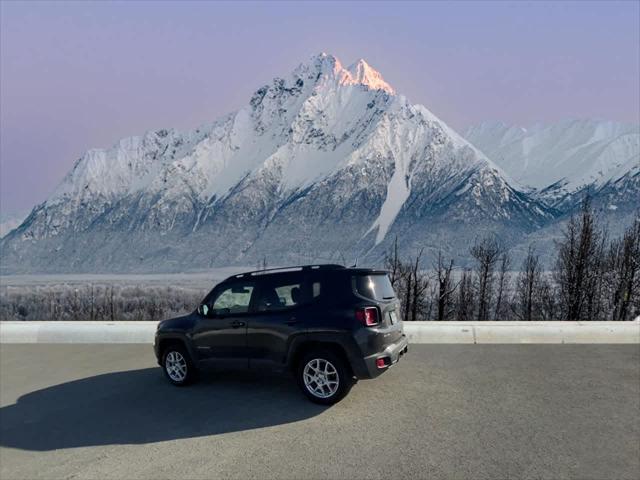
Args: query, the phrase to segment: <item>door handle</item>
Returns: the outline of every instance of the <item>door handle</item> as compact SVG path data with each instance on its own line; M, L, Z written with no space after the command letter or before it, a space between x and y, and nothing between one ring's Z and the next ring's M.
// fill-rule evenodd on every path
M233 321L231 324L232 328L237 328L242 327L246 325L246 323L242 321Z
M296 317L293 317L291 318L285 322L285 324L291 326L299 323L299 322Z

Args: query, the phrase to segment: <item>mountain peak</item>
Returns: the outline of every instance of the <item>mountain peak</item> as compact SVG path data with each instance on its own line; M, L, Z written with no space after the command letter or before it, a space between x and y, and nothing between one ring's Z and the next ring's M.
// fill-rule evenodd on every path
M361 58L347 69L355 83L362 84L367 86L372 89L384 90L390 94L395 94L395 90L386 82L380 73L369 65L365 60Z
M308 65L315 65L315 68L321 72L331 75L338 79L340 85L361 85L365 86L371 90L383 90L391 95L395 95L395 90L387 83L379 72L372 67L362 58L357 61L347 68L345 68L340 60L335 56L326 52L322 52L312 56Z

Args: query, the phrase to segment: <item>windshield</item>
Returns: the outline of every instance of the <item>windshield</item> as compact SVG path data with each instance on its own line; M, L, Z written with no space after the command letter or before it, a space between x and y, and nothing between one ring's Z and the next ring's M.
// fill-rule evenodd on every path
M374 275L362 275L356 276L356 290L360 295L375 300L390 300L395 298L396 296L390 281L386 274L376 274Z

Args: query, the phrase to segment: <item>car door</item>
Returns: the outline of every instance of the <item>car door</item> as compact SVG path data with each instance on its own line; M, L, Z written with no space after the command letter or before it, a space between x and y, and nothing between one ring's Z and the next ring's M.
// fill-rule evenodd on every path
M314 293L307 277L299 274L289 275L272 275L266 276L259 280L254 307L255 311L252 315L248 327L247 338L250 368L256 368L280 366L285 362L289 343L296 334L304 333L306 328L304 320L306 310L308 310Z
M248 368L247 333L247 328L251 313L251 308L255 290L255 284L251 281L236 281L217 286L204 302L206 312L200 315L193 332L193 340L200 356L204 360L212 361L218 366Z

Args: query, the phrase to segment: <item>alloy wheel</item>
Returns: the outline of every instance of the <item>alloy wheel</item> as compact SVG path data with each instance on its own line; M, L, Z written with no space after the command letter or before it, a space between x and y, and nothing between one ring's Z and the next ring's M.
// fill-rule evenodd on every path
M167 354L165 362L165 368L167 373L171 380L178 382L182 382L186 379L187 375L187 364L186 360L180 352L172 351Z
M328 398L332 396L337 392L339 384L339 375L334 365L326 359L320 358L316 358L309 361L305 366L303 370L303 375L304 385L311 394L319 398Z

